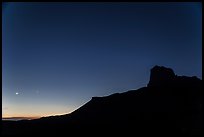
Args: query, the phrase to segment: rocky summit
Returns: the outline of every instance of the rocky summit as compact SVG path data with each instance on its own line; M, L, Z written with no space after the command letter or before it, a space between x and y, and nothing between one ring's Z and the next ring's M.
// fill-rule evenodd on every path
M69 114L58 116L45 117L34 120L12 121L3 121L2 131L3 135L59 135L63 134L63 135L83 133L91 133L95 132L106 135L112 133L115 135L120 135L123 133L133 136L144 135L160 135L165 136L169 135L174 136L203 136L203 126L202 122L203 116L202 81L196 77L181 76L177 76L172 69L161 66L156 66L151 69L150 79L148 85L136 90L132 90L122 93L117 93L109 96L101 97L94 97L84 105L73 112Z

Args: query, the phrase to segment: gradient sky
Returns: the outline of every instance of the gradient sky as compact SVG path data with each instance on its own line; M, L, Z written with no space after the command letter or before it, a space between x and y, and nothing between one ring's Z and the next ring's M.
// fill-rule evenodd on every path
M132 89L137 89L141 87L146 86L149 80L150 70L154 65L161 65L172 68L177 75L181 75L202 77L202 3L189 3L3 3L2 16L2 111L3 117L19 117L44 116L58 114L63 114L71 112L90 100L92 96L103 96L118 92L123 92Z

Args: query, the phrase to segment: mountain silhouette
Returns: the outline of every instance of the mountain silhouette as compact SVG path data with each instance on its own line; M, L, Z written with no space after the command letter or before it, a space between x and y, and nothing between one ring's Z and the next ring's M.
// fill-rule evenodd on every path
M18 135L50 135L86 133L91 133L95 132L102 133L110 133L119 134L124 133L134 135L179 135L202 136L203 125L202 122L203 115L202 110L203 105L202 94L202 80L198 79L197 77L177 76L172 69L161 66L156 66L151 69L150 80L146 87L141 88L137 90L132 90L122 93L116 93L109 96L101 97L92 97L92 99L84 105L73 112L69 114L59 116L43 117L39 119L32 120L12 121L3 121L2 131L3 135L7 135L11 134Z

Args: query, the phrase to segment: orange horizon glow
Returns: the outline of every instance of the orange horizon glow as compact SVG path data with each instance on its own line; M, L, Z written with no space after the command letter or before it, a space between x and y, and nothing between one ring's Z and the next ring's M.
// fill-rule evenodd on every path
M3 116L2 114L2 119L37 119L43 117L56 116L68 114L70 113L63 113L61 114L51 114L39 116L34 115L34 116L29 115L25 116L19 115L13 116L15 115L11 116Z
M29 120L41 118L39 117L2 117L2 119L28 119L26 120L30 119Z
M64 106L55 105L57 106L51 105L39 106L33 105L31 108L31 105L27 105L27 104L23 106L22 104L14 105L7 104L7 109L2 109L2 118L5 119L13 118L28 119L34 119L44 117L46 117L60 115L68 114L74 111L75 109L74 107L70 107L68 108ZM4 108L6 108L4 104L3 107Z

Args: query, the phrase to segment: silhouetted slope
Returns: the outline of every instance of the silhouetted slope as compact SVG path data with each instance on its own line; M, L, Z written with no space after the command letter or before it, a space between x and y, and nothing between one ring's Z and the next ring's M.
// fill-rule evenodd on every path
M178 76L174 74L173 69L157 66L151 69L150 80L147 87L144 87L137 90L133 90L122 93L118 93L104 97L94 97L87 103L70 114L59 116L47 117L35 120L14 122L13 124L9 123L5 123L4 133L10 133L29 134L47 134L74 133L86 130L86 132L90 132L97 131L105 133L112 132L117 134L126 133L137 135L143 134L159 135L157 134L170 135L202 135L202 108L203 104L202 99L202 81L195 77Z

